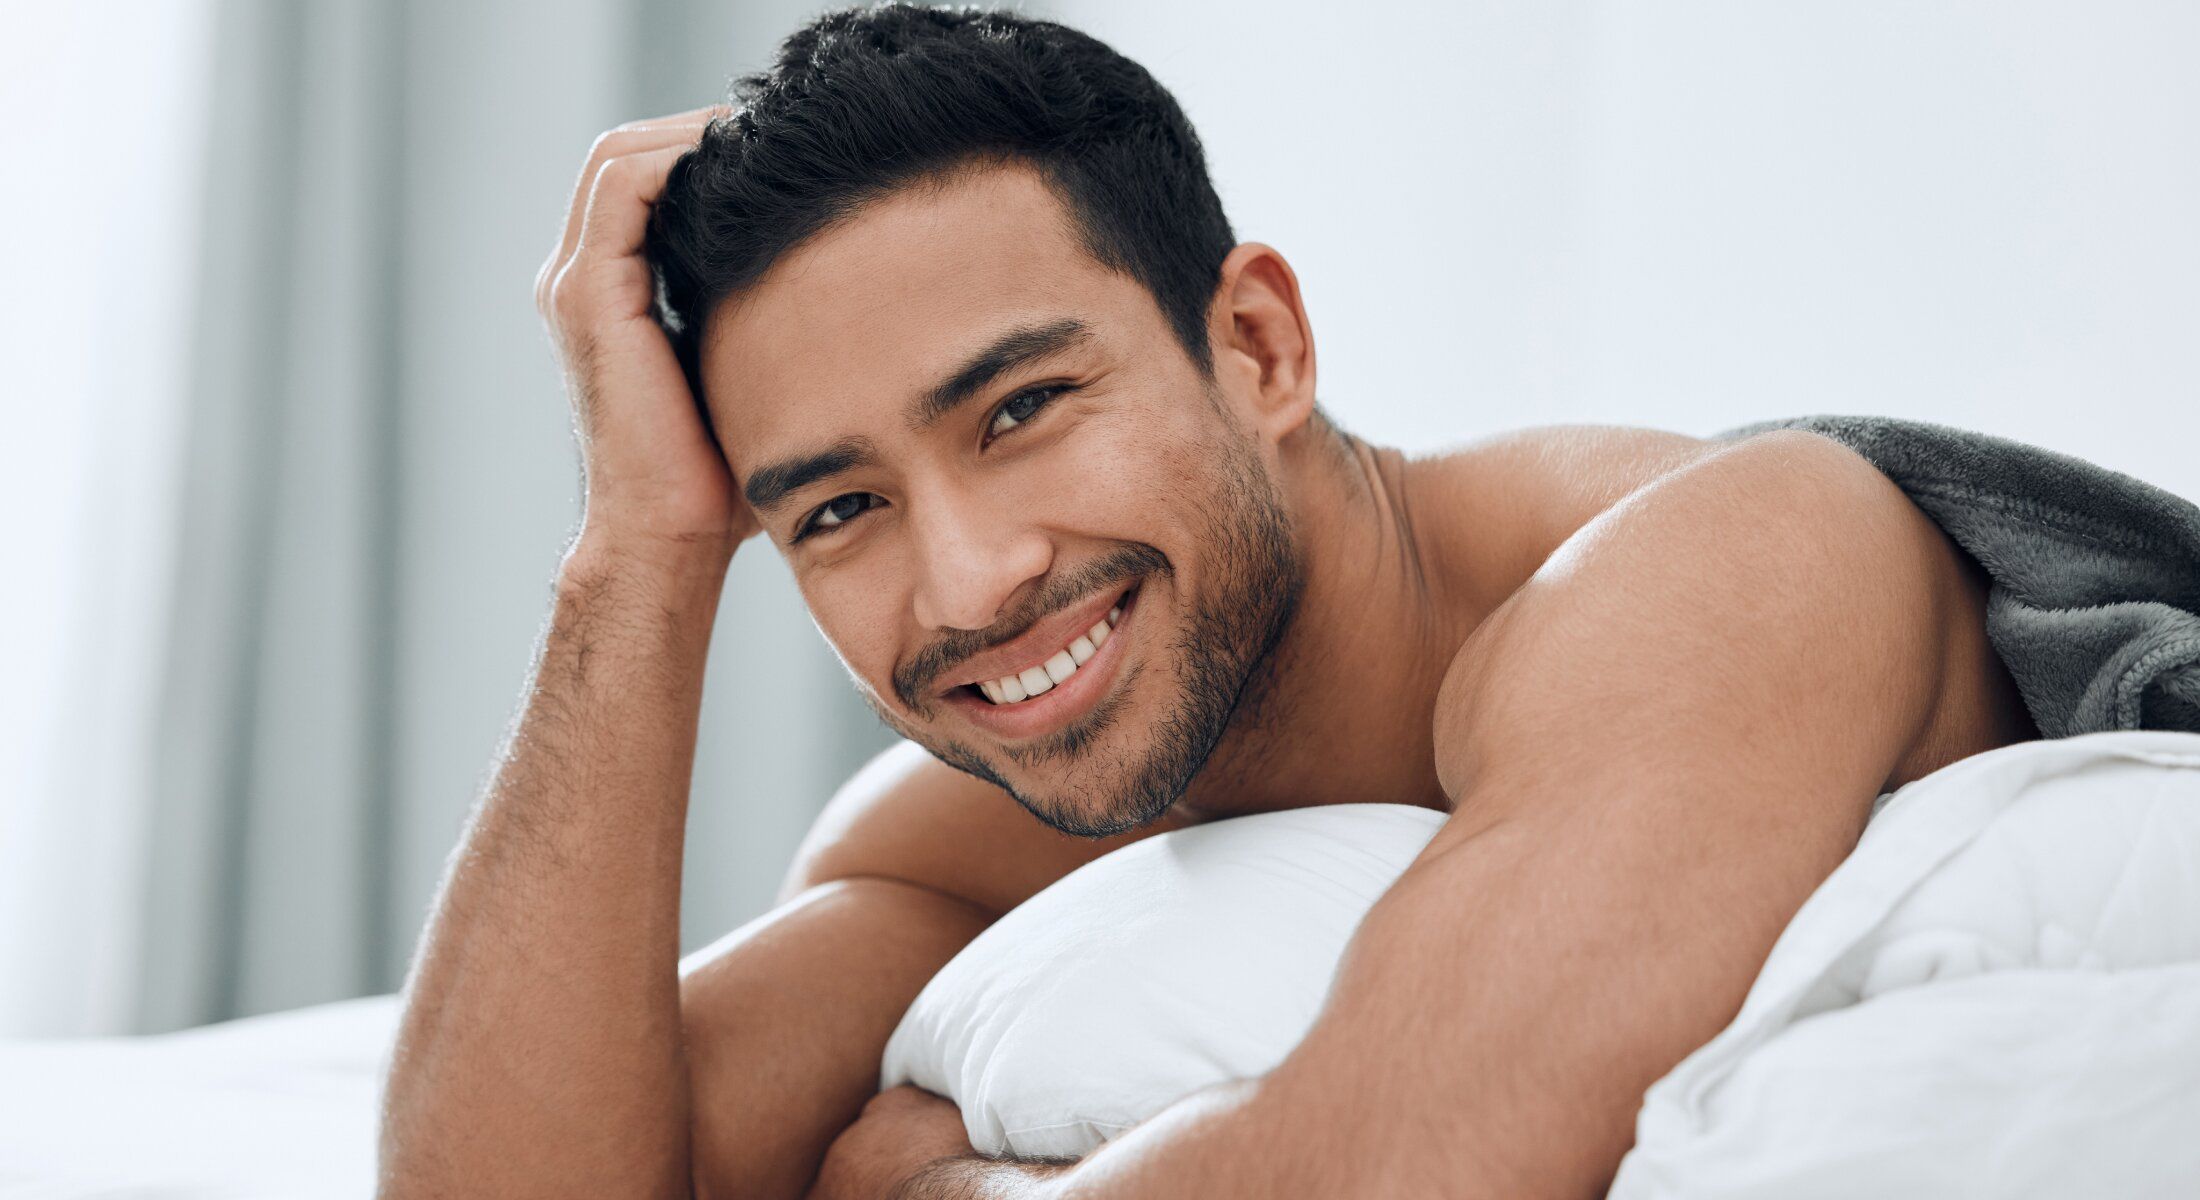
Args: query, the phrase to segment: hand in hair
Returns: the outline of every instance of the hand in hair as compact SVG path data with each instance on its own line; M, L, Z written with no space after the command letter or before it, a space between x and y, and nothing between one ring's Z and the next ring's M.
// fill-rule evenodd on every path
M731 112L724 104L624 124L597 137L580 174L561 239L537 274L534 297L563 362L583 464L585 509L579 540L621 553L727 555L760 526L736 490L730 469L667 336L654 313L655 278L643 250L649 215L675 162L692 148L710 121Z

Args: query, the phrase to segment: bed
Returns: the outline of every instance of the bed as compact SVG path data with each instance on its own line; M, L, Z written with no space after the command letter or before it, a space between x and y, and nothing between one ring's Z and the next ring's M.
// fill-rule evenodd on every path
M397 1021L398 997L391 995L345 1001L155 1036L0 1042L0 1196L10 1200L357 1200L373 1196L377 1087Z
M2120 1198L2200 1196L2200 872L2200 734L2123 731L2025 743L1960 761L1889 796L1858 847L1787 926L1734 1022L1648 1090L1614 1199L2116 1195ZM996 923L944 968L910 1008L883 1061L881 1085L913 1081L958 1101L973 1143L990 1152L1084 1154L1198 1087L1272 1067L1302 1036L1355 923L1442 821L1430 811L1368 803L1262 814L1155 836L1094 861ZM0 1043L0 1196L13 1200L366 1197L372 1195L376 1089L397 1017L396 997L383 995L153 1037Z

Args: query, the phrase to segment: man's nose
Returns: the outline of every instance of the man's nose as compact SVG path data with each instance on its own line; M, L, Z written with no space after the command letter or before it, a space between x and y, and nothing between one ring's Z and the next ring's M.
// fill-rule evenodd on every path
M915 616L926 629L981 629L993 624L1021 586L1044 575L1051 564L1052 544L1040 528L1028 520L1013 501L964 489L942 489L913 504L909 519L913 525L919 576L914 598Z

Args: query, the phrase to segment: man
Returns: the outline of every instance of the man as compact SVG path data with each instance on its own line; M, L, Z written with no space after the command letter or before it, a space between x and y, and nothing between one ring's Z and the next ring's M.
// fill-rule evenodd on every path
M1783 923L1855 843L1875 796L1966 755L2038 735L1984 632L1980 569L1884 475L1835 441L1790 431L1717 442L1637 429L1533 429L1418 460L1340 431L1316 405L1313 336L1291 266L1269 245L1234 242L1184 115L1147 73L1075 31L1013 15L894 8L826 14L788 39L773 70L737 85L745 105L630 123L597 140L536 294L566 363L586 470L586 513L563 562L526 709L463 840L418 955L388 1093L382 1164L385 1196L1574 1196L1599 1194L1628 1147L1642 1090L1730 1019ZM951 1103L905 1088L873 1098L883 1043L925 980L991 921L1078 865L1153 832L1255 811L1375 799L1447 811L1447 825L1363 923L1314 1030L1271 1075L1195 1095L1073 1167L972 1157ZM729 557L760 532L786 557L812 615L881 719L906 738L836 795L792 866L781 907L677 968L680 848L706 645Z

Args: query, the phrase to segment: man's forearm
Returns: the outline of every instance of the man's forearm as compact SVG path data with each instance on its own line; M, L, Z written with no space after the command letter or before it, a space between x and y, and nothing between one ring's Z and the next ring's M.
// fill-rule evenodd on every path
M1222 1083L1187 1096L1076 1163L1005 1161L973 1155L932 1162L912 1171L892 1195L892 1200L1158 1200L1186 1195L1218 1198L1357 1194L1318 1174L1350 1167L1328 1139L1303 1136L1289 1118L1306 1116L1306 1107L1272 1097L1273 1085L1263 1078Z
M381 1162L382 1194L686 1196L689 1093L681 1044L677 959L681 855L706 650L726 568L724 552L687 561L625 559L582 541L563 563L524 709L450 867L413 968L385 1103Z
M1068 1170L1068 1165L997 1160L974 1155L936 1161L920 1170L893 1193L889 1200L1057 1200L1056 1184Z

